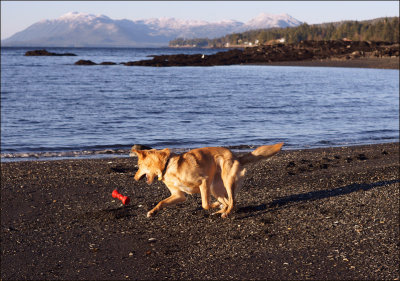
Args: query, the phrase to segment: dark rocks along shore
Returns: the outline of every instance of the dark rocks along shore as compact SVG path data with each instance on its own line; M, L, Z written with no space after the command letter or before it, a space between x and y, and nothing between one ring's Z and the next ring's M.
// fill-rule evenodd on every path
M332 41L304 41L294 44L285 44L265 45L254 47L248 47L244 49L234 49L217 53L212 55L197 54L189 55L185 54L169 55L155 55L152 59L119 63L128 66L154 66L158 67L177 66L209 66L226 65L249 64L268 64L280 62L298 62L328 60L340 60L344 61L365 58L399 58L399 43L360 41L351 41L336 40ZM80 60L74 64L79 65L96 65L96 63L91 61L84 61ZM101 65L118 64L110 62L102 62Z
M188 55L181 54L175 55L167 55L155 56L150 60L145 60L125 63L125 65L156 66L206 66L223 65L246 64L259 64L275 62L332 59L341 59L345 60L366 57L399 57L399 44L383 42L351 42L339 40L337 41L302 41L297 44L287 44L265 45L256 47L246 48L243 50L236 49L218 53L211 55L200 55L202 54Z

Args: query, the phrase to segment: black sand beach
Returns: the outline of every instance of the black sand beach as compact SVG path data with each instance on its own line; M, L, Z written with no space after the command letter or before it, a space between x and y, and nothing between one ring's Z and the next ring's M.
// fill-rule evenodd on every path
M399 280L399 143L387 144L290 151L283 151L268 161L251 166L239 196L237 208L229 218L223 219L202 209L199 195L189 196L187 201L175 207L162 210L158 215L150 219L146 217L146 212L160 200L168 196L168 190L159 182L149 186L144 182L134 182L133 177L136 170L136 158L115 158L95 160L29 161L1 163L1 280L48 280L52 279L75 280L156 280L169 279L200 280L305 279ZM132 199L130 205L124 206L110 195L115 188Z

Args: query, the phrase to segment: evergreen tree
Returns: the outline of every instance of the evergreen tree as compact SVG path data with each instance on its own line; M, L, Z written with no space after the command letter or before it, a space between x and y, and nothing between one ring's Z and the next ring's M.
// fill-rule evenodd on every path
M339 40L346 38L356 41L368 40L371 41L376 41L399 42L399 17L393 17L361 22L355 21L346 21L338 23L332 23L316 25L309 25L305 23L297 27L277 28L254 30L241 33L236 33L213 39L204 38L200 39L194 39L186 40L182 38L178 38L170 42L170 46L184 46L186 45L204 47L208 46L223 47L227 43L234 45L242 45L246 42L250 42L254 43L257 39L262 44L282 38L288 43L296 43L305 40Z

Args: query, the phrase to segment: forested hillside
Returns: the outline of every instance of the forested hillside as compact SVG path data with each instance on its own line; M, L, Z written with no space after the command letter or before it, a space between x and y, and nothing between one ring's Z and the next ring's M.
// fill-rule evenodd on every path
M186 40L182 38L178 38L170 42L170 47L180 47L184 46L197 47L221 47L244 46L252 46L262 44L271 44L275 42L297 43L303 40L336 40L345 38L354 41L376 41L399 42L399 17L394 17L390 18L383 18L366 21L350 21L313 25L309 25L305 23L297 27L287 28L277 28L256 30L240 33L229 34L223 37L213 39L203 38Z

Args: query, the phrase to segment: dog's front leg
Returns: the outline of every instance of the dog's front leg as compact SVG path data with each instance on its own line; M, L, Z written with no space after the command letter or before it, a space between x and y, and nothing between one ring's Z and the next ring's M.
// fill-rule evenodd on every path
M201 196L202 202L202 207L206 210L210 209L210 207L212 208L213 206L210 206L210 190L209 185L207 181L207 179L203 179L199 189L200 189Z
M147 217L149 217L153 216L159 211L167 206L176 204L182 202L186 200L186 197L184 193L180 191L176 191L169 197L159 202L152 210L147 213Z

